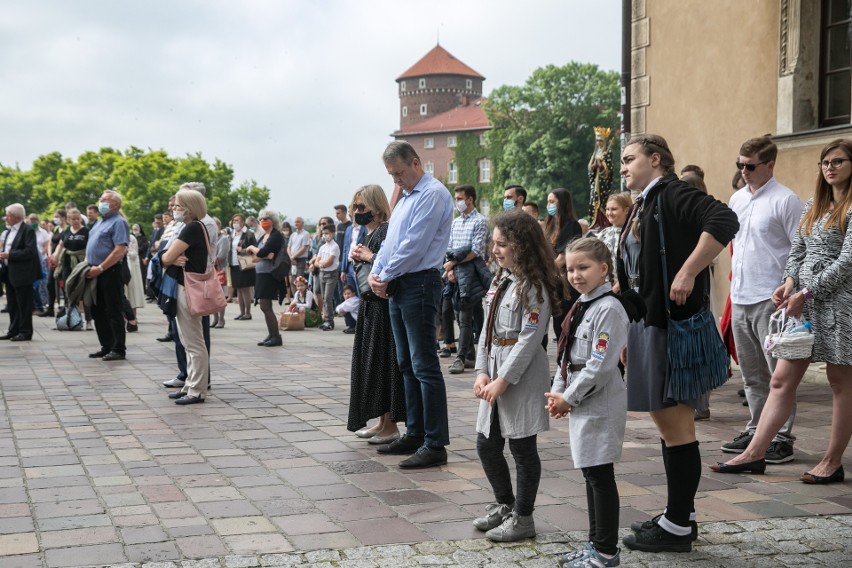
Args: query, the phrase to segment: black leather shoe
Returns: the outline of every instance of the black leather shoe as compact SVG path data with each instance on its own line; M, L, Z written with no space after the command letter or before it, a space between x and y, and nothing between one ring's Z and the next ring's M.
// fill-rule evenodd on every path
M31 336L27 336L23 334L19 334L9 339L11 340L10 341L16 342L21 341L29 341L31 340Z
M754 460L754 461L737 464L728 464L720 462L710 466L710 469L719 473L742 473L749 472L755 474L765 474L766 464L765 459Z
M0 340L11 340L14 335L9 334L5 334L1 336L0 335Z
M187 395L185 393L181 391L175 391L167 394L168 398L173 399L179 399Z
M173 339L171 335L165 335L167 336L157 338L157 341L160 342L169 342L173 341Z
M378 454L391 455L405 455L414 454L423 444L423 438L417 438L406 435L386 446L381 447L377 449Z
M125 360L126 358L125 354L120 353L115 351L111 351L104 356L103 355L102 361L110 361Z
M37 315L39 317L55 317L55 314L53 309L47 309L49 310L44 310L33 315Z
M105 356L109 353L109 351L104 349L99 350L99 351L92 353L89 354L89 358L101 358Z
M818 476L808 472L802 475L800 479L803 483L810 484L826 484L838 482L843 482L845 478L843 467L841 465L834 473L829 476Z
M128 322L126 325L126 331L129 332L137 332L138 330L138 323L136 324L132 324Z
M268 347L282 346L283 344L282 338L279 334L279 336L273 337L269 339L263 343L263 346Z
M268 341L273 337L271 336L267 336L266 338L262 340L257 343L258 346L265 346Z
M175 404L180 405L187 405L200 403L204 403L206 399L199 397L194 397L186 395L181 398L175 400Z
M414 455L399 463L400 469L415 469L433 467L447 464L447 453L445 448L431 448L427 446L421 446Z

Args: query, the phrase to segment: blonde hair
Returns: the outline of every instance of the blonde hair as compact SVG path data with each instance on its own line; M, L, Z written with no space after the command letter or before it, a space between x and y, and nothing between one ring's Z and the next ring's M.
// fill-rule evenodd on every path
M207 215L207 205L205 197L197 191L188 189L181 189L176 195L175 203L184 208L194 220L199 220Z
M373 213L375 218L379 223L386 222L390 216L390 207L385 193L381 186L374 184L369 184L361 187L355 192L352 203L354 204L356 198L360 196L366 208ZM353 205L350 205L350 209L354 209Z
M582 238L571 242L565 249L566 256L573 253L584 254L595 262L607 265L608 269L607 281L611 280L614 272L612 254L606 244L602 241L596 238Z
M607 200L607 204L610 202L614 202L620 207L624 209L628 209L632 206L633 202L631 195L629 191L612 194Z

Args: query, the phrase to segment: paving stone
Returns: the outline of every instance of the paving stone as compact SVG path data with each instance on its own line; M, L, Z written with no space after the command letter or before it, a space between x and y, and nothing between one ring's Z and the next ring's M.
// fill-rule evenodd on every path
M207 563L212 562L211 556L223 556L227 554L227 550L220 538L214 535L209 535L205 536L191 536L176 539L176 543L184 558L208 558ZM207 568L199 563L202 561L196 561L195 568ZM221 565L218 558L213 565L217 567ZM183 563L184 568L189 568L185 559Z
M48 567L57 568L96 565L107 565L123 563L128 560L120 544L115 543L111 544L90 545L48 550L45 551L45 562Z
M252 568L260 565L260 559L256 556L247 556L229 555L224 558L224 563L226 568Z
M284 536L276 533L259 533L257 534L244 534L224 537L224 541L227 548L234 554L260 554L290 552L294 549Z
M2 556L9 555L20 555L39 551L39 545L36 534L29 532L27 533L20 533L4 535L0 534L0 551L2 551Z
M213 527L220 535L233 535L271 532L276 529L269 520L261 516L251 516L249 517L238 517L223 519L218 519L210 522Z
M333 532L339 532L342 528L337 525L326 515L316 513L314 514L305 514L283 517L275 517L270 520L287 535L300 535L315 534Z
M139 562L143 563L150 562L159 562L180 559L180 554L174 542L157 542L155 543L148 543L129 545L125 547L128 559L134 562Z

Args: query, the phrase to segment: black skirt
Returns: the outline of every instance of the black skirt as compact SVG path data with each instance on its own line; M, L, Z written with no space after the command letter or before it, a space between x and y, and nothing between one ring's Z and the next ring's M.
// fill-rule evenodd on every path
M233 288L243 288L255 286L256 275L256 271L254 268L247 270L240 270L239 264L235 266L231 266L231 280Z
M255 300L265 299L274 300L279 300L279 292L283 285L280 281L276 280L271 274L265 273L257 273L255 277L255 287L254 296ZM253 269L251 272L255 272Z

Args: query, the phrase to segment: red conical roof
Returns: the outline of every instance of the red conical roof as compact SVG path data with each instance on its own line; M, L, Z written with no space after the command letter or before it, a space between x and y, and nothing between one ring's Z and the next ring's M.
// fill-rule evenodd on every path
M477 78L485 80L485 78L474 70L456 58L442 47L437 45L410 68L397 78L397 82L407 78L431 75L458 75Z

